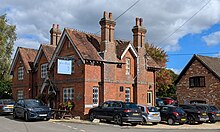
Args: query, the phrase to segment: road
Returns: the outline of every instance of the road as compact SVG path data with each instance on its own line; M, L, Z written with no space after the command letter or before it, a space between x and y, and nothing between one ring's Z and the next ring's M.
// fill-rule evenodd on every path
M76 123L61 122L43 121L38 121L26 122L20 119L18 119L14 120L11 115L7 116L0 116L0 132L187 132L220 132L220 130L214 129L207 129L209 130L201 129L186 129L172 129L144 128L133 127L128 125L121 126L110 124L102 125L96 124L90 123L92 124Z

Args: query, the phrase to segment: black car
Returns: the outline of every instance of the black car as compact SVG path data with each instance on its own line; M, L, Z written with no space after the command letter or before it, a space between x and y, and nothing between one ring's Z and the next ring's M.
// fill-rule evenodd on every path
M138 108L137 104L129 102L115 101L109 101L105 102L100 106L90 109L89 113L89 117L90 121L92 121L96 118L99 119L103 119L107 121L114 121L116 124L121 125L123 124L123 122L131 123L134 126L143 121L142 115L142 111Z
M206 110L201 109L201 108L194 104L188 104L186 105L179 105L179 107L181 107L187 114L188 123L191 124L195 124L197 122L200 124L209 120L208 114L207 114Z
M213 105L203 104L195 104L198 108L202 110L206 110L207 114L208 114L209 120L211 123L215 123L215 122L220 120L220 112L217 107Z
M182 108L175 106L171 105L168 105L160 107L160 109L161 121L165 121L170 125L175 124L173 123L178 123L182 125L182 124L186 123L187 119L187 115L183 110Z
M13 100L9 99L0 99L0 115L7 114L11 114L13 111L14 104L15 102Z
M14 119L20 117L20 118L24 118L26 122L27 121L32 120L32 119L36 119L49 120L51 117L51 108L50 108L43 103L42 101L35 99L21 99L17 101L14 106L13 113L13 117Z

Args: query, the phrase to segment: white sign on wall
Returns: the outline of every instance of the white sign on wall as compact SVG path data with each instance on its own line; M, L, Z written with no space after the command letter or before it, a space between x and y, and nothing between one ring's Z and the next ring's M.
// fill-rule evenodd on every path
M66 74L71 75L72 69L72 60L62 60L58 59L58 66L57 73L60 74Z

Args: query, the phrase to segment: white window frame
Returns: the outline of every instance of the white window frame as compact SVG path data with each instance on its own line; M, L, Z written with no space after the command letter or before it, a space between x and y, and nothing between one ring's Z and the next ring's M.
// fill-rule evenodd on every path
M45 64L41 64L41 78L45 78L47 75L47 67L48 63L43 63Z
M19 67L18 70L18 80L23 80L24 78L24 67L22 66L23 67Z
M74 88L70 87L72 88L63 88L63 102L67 102L68 100L69 99L73 101L74 101L74 91L75 93Z
M72 62L72 66L71 73L74 73L75 71L75 64L74 66L75 61L73 59Z
M148 91L147 94L147 105L152 106L153 102L153 92L152 91Z
M125 89L125 102L130 102L131 100L131 93L130 95L131 91L130 93L130 88L128 87L126 88Z
M22 90L18 90L17 93L17 99L23 99L24 97L24 91Z
M93 106L98 106L99 102L99 88L96 86L94 86L93 89Z
M130 70L131 62L130 58L126 58L126 75L130 75Z

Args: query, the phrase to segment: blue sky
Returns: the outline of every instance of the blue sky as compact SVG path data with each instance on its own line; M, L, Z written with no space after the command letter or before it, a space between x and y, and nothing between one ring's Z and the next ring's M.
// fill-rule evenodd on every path
M220 0L159 0L140 0L138 3L125 13L116 21L115 36L116 39L128 40L132 40L132 28L135 24L135 18L140 17L144 19L143 26L147 27L146 41L151 44L153 44L163 49L167 52L169 61L167 64L167 68L171 69L178 73L181 71L191 58L193 54L208 53L203 55L218 57L220 56ZM8 23L11 24L16 25L17 40L14 46L15 51L18 46L38 49L41 43L49 43L49 31L53 24L59 24L62 30L66 27L92 33L97 33L100 29L99 21L102 17L104 11L112 12L114 19L121 15L126 10L138 0L73 0L58 1L56 0L43 0L45 1L33 0L29 1L25 0L1 0L0 9L0 14L7 14Z

